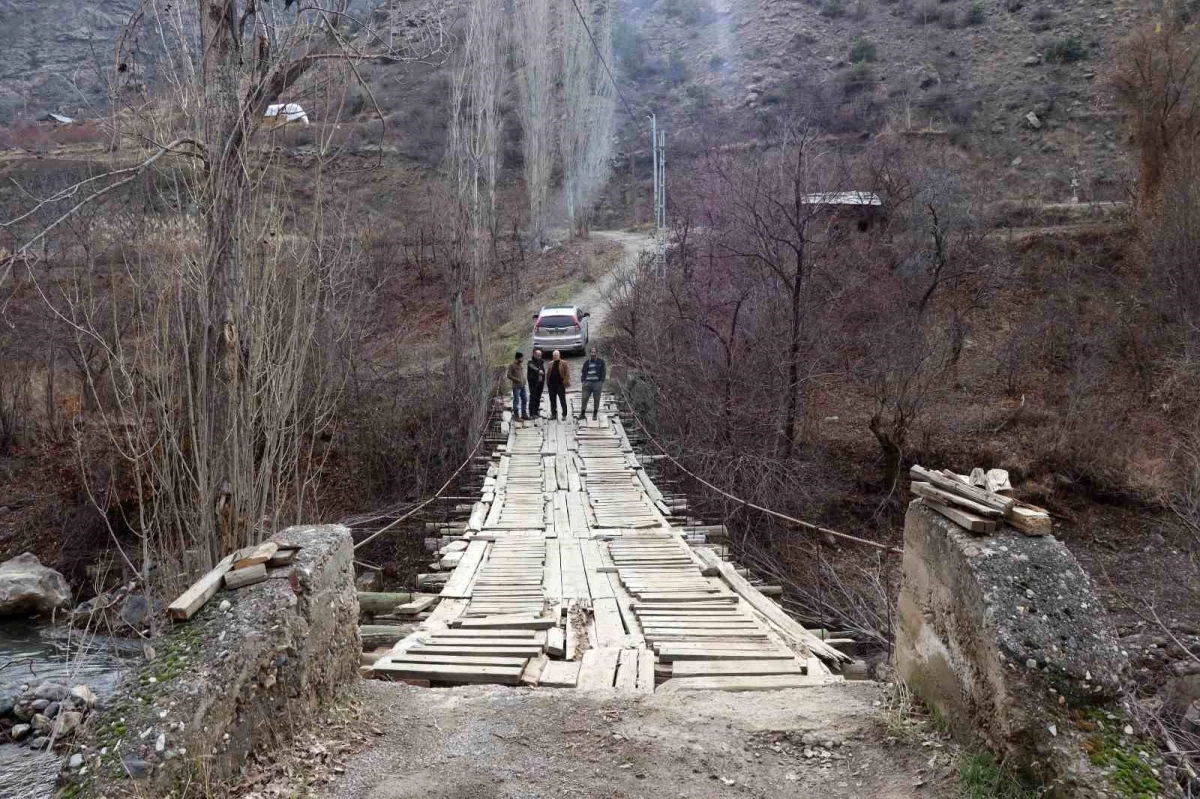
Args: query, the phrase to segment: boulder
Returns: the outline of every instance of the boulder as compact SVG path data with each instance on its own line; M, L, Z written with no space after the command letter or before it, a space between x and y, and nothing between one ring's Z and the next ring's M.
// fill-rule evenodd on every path
M32 732L32 726L29 724L22 723L14 725L9 732L13 741L21 741Z
M53 729L56 737L62 737L73 733L79 726L83 718L81 713L73 711L63 711L55 721Z
M49 614L56 610L69 608L71 604L71 592L66 580L60 573L42 565L36 556L31 553L24 553L0 564L0 616L8 615Z
M45 681L36 687L32 692L36 699L60 702L69 695L69 691L66 686L55 682Z
M32 715L31 724L33 730L39 733L48 733L53 723L45 716L39 713Z

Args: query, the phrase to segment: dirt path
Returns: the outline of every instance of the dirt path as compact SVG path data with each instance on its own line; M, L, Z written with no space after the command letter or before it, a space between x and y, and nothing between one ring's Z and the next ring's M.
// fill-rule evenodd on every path
M661 694L627 698L595 696L570 690L504 688L484 686L434 690L373 681L362 684L362 697L378 734L368 747L340 762L344 770L315 795L347 799L476 799L641 797L670 798L817 796L890 798L956 796L948 756L937 749L898 743L888 737L879 686L869 682L781 692Z
M620 275L635 268L639 254L652 245L652 238L646 234L621 231L596 231L591 234L600 239L620 244L625 249L625 255L619 263L602 278L591 285L577 298L577 303L591 313L590 320L591 324L590 335L594 340L604 334L603 327L610 311L607 299L608 293Z

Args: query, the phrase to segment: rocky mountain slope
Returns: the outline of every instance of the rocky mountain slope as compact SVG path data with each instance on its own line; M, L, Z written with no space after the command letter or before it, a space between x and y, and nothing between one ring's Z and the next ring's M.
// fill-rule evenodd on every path
M80 117L95 116L107 105L107 93L100 78L104 66L111 63L116 39L139 4L136 0L0 0L0 125L35 118L49 111Z
M621 153L644 151L648 138L638 123L653 110L667 130L675 153L714 139L749 139L765 118L801 115L828 134L851 139L889 133L919 140L949 140L978 166L982 186L993 186L1000 194L1050 200L1069 199L1077 180L1081 199L1122 199L1129 184L1123 116L1105 85L1120 41L1136 22L1139 7L1131 0L616 0L613 69L636 122L621 105ZM112 53L112 43L136 3L131 0L0 0L0 124L53 110L74 115L94 114L104 103L97 68ZM401 155L436 164L443 151L448 72L444 64L402 65L368 64L362 71L387 118L384 139ZM505 165L520 168L519 128L513 114ZM378 141L369 102L358 115L364 141ZM384 25L391 7L398 19L409 0L388 0L374 15Z

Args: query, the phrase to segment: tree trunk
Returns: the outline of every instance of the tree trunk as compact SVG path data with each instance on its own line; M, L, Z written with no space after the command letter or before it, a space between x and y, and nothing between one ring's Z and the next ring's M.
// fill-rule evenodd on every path
M788 460L792 459L795 443L795 429L798 412L798 393L801 334L801 302L802 294L801 269L798 265L791 287L791 318L789 347L787 387L784 427L782 431L782 459Z

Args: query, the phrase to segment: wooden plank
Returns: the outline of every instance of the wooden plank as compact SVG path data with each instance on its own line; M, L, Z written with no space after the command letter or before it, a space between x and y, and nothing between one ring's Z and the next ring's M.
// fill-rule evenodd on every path
M237 571L256 565L265 564L275 555L279 548L278 543L267 541L253 547L249 547L240 551L233 563L232 570Z
M784 634L800 643L816 654L826 659L847 662L851 660L849 656L827 645L789 616L774 602L760 593L736 572L735 566L723 561L720 567L721 576L737 594Z
M470 597L470 586L490 544L486 541L472 540L469 544L460 563L444 586L440 594L443 599L450 598L464 599Z
M742 649L720 648L697 648L680 644L664 644L655 647L658 659L663 663L690 660L742 660L746 661L761 660L795 660L795 654L786 651L766 649L762 647L747 647Z
M577 684L581 663L577 661L558 661L550 660L545 665L539 678L539 686L545 687L574 688Z
M624 641L625 631L617 604L616 598L593 599L593 610L598 647L620 647Z
M1036 536L1049 534L1053 532L1050 514L1044 509L1022 503L1018 503L1013 507L1007 520L1009 524L1027 535Z
M300 548L290 547L288 548L279 548L276 552L267 562L268 568L280 567L290 565L294 560Z
M483 655L477 656L439 655L415 654L407 653L392 653L386 656L388 662L404 662L428 664L433 663L440 663L450 665L502 666L523 668L530 658L490 656Z
M680 661L672 665L672 678L687 677L736 676L753 676L773 674L804 674L804 669L798 660L777 660L705 661L701 660L689 661Z
M578 678L577 689L587 691L601 691L614 690L615 680L620 650L615 648L596 649L586 650L582 660Z
M632 649L622 649L620 653L616 675L615 686L618 691L633 693L637 691L638 671L638 650Z
M910 476L918 480L928 482L941 489L967 498L984 505L996 508L1006 514L1016 502L1012 499L977 488L940 473L925 469L915 464L910 470Z
M558 620L552 617L534 617L523 615L495 615L480 619L462 619L457 625L462 629L495 628L533 630L544 630L557 626Z
M638 649L638 667L637 690L642 693L653 693L655 688L655 656L653 650L647 649Z
M940 489L928 483L913 481L910 485L911 491L921 497L931 499L941 504L963 508L973 514L987 518L1000 518L1003 514L999 509L981 504L966 498Z
M514 641L525 641L532 642L539 641L542 634L535 630L501 629L445 629L434 631L424 630L425 635L440 638L505 639L510 639Z
M994 521L986 519L961 509L948 506L923 496L920 501L931 509L972 533L991 533L995 531L996 525Z
M795 674L777 674L745 677L735 676L693 677L671 678L658 687L659 693L668 693L705 690L741 691L751 691L774 690L818 686L828 684L828 679L816 678Z
M393 608L391 612L403 615L415 615L419 613L423 613L432 607L437 604L439 597L435 594L425 594L410 602L406 602Z
M541 646L531 645L508 644L493 646L479 646L455 643L444 644L423 644L411 645L402 652L406 655L444 655L494 657L519 657L523 658L536 657L543 653ZM400 650L395 653L400 654Z
M719 575L719 565L721 560L711 549L699 547L694 549L695 556L700 560L703 565L701 572L702 575L707 577Z
M266 580L266 566L264 561L236 571L229 571L224 574L224 584L226 589L234 590Z
M222 586L224 576L229 570L236 554L230 554L191 586L173 602L168 607L168 614L172 620L179 621L188 619L198 611L208 599L212 597Z
M373 669L377 676L423 679L440 682L463 683L504 684L513 685L518 684L523 667L505 666L454 665L447 664L398 662L385 660L374 664Z
M545 665L549 662L547 656L543 656L536 658L531 658L526 665L520 676L520 683L524 685L535 686L539 685L539 678L544 669Z

